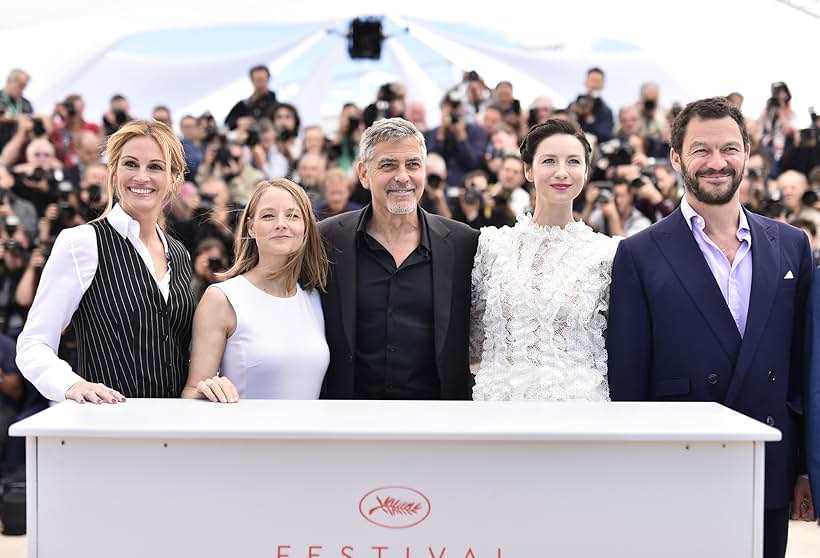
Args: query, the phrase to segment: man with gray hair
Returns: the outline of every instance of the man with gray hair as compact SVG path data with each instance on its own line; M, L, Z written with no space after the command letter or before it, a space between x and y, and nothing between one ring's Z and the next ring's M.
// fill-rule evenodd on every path
M357 172L360 182L371 194L372 202L361 210L347 213L321 221L320 227L330 262L327 291L322 297L327 342L330 348L330 361L322 390L322 397L345 399L471 399L472 377L469 371L468 342L471 271L479 233L463 224L424 211L418 206L426 181L426 146L423 134L411 123L398 117L377 121L362 134Z
M21 114L31 114L33 110L31 103L23 96L23 92L29 81L29 76L23 69L15 68L9 72L4 88L0 92L0 115L9 118L16 117Z

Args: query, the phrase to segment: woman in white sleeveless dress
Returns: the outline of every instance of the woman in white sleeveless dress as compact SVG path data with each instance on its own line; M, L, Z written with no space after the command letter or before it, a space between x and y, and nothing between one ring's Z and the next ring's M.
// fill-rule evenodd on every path
M521 149L527 179L536 185L536 205L534 214L521 216L514 227L482 229L472 275L471 342L471 361L478 364L473 392L473 400L570 400L609 401L606 373L605 331L611 267L618 240L594 232L582 222L573 220L572 202L581 192L589 176L591 149L583 133L573 124L557 120L550 120L531 129Z
M191 367L182 398L203 398L219 402L235 402L241 399L317 399L329 361L329 352L324 333L324 322L318 291L326 285L327 259L309 202L302 188L285 178L259 183L243 213L236 243L236 263L224 274L226 281L209 286L194 315Z

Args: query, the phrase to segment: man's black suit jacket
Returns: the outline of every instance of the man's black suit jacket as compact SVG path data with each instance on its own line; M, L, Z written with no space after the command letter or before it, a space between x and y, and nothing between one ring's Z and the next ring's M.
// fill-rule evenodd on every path
M436 362L441 388L441 398L448 400L471 400L473 379L469 369L469 316L471 293L471 273L479 232L464 224L425 212L429 235L433 276L434 326ZM330 349L330 361L321 394L321 398L354 399L355 376L357 289L357 262L356 231L365 208L323 220L319 225L330 263L327 290L322 296L327 341Z

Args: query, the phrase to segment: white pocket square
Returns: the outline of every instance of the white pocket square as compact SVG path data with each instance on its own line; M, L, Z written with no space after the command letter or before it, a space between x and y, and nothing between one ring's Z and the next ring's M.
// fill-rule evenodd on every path
M794 279L794 276L791 270L790 270L785 274L784 279L789 280Z

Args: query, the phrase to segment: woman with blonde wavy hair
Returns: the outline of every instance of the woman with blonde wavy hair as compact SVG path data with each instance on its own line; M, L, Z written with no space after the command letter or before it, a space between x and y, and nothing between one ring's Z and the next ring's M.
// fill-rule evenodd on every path
M182 393L183 398L206 398L215 402L237 402L239 398L262 399L317 399L329 360L329 352L324 333L324 320L318 291L326 288L327 258L308 198L301 187L285 178L261 182L251 196L242 216L235 243L236 261L223 276L226 280L212 285L205 292L194 316L191 368L187 383Z
M45 267L24 329L18 339L17 362L19 369L45 397L57 401L69 398L78 402L113 403L124 401L126 397L178 397L187 375L194 303L189 287L191 276L190 256L181 243L163 232L162 211L181 183L186 168L182 145L171 129L157 121L141 120L129 122L108 138L106 154L109 165L107 175L108 204L102 216L91 223L64 230L57 237ZM57 356L61 332L71 321L79 338L77 370Z

